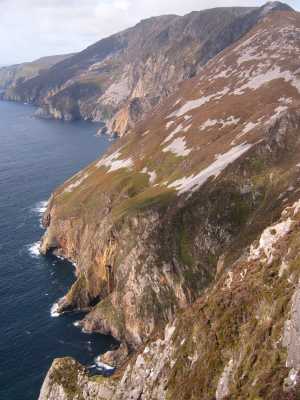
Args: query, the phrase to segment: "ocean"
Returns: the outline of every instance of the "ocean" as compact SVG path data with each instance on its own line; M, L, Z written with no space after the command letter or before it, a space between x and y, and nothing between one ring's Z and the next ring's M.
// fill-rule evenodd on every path
M37 243L44 232L40 224L41 216L51 192L73 174L100 156L111 144L106 137L95 137L97 125L86 122L65 123L60 121L40 120L32 117L35 108L30 106L8 102L0 102L0 399L13 400L36 400L45 375L55 357L72 356L86 365L92 363L95 356L111 348L112 339L98 334L86 335L73 325L83 315L71 314L53 318L50 313L53 304L64 295L74 280L74 268L69 262L50 256L39 256Z

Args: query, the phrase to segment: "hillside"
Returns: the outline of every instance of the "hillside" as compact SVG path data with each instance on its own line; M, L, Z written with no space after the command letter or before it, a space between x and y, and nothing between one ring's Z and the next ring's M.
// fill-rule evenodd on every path
M9 88L15 87L34 77L38 76L41 72L46 70L50 68L54 65L72 56L71 54L69 55L60 55L44 57L34 61L10 66L0 67L0 90L5 90Z
M179 89L158 106L126 136L118 140L109 153L70 179L54 192L44 216L44 224L47 230L41 242L41 251L45 254L51 252L69 259L76 264L77 281L55 307L55 312L60 313L80 309L90 309L79 325L87 332L98 332L112 335L123 344L117 352L104 355L102 361L117 365L117 371L111 378L91 377L84 368L71 359L55 359L43 386L39 400L96 399L200 399L271 399L297 399L299 395L298 325L299 301L299 231L300 69L298 56L300 52L300 15L291 11L265 12L262 20L237 42L210 60L197 76L182 83Z
M279 9L291 9L282 3L273 3L260 8L221 8L191 13L182 17L173 15L156 17L142 21L134 27L99 41L85 50L62 62L45 72L6 91L5 99L30 102L41 107L37 115L67 120L86 119L106 122L108 131L123 135L150 110L178 87L178 83L195 75L212 57L237 40L257 23L266 13Z

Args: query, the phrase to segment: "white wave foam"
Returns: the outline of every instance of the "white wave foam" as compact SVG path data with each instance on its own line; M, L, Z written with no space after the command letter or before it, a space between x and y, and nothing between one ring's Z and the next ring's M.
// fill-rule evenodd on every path
M32 208L32 212L38 214L40 218L39 221L41 229L42 228L44 228L42 223L42 219L43 215L45 212L48 206L49 201L48 200L44 201L46 200L36 203L36 205Z
M58 303L54 303L52 306L50 311L51 317L55 318L60 316L60 315L59 311L58 313L59 307Z
M33 208L32 211L38 213L40 215L41 215L46 211L48 204L48 200L44 201L41 201L36 204Z
M36 242L28 246L28 250L30 255L35 258L39 257L41 255L40 252L40 241Z
M73 324L73 326L78 327L80 326L80 321L75 321Z
M75 268L77 267L77 263L72 261L65 257L61 255L57 254L55 254L55 257L59 260L63 261L67 261L72 264Z
M109 372L113 372L115 369L116 368L105 363L101 362L101 356L99 356L94 359L94 360L96 367L97 370L100 371Z

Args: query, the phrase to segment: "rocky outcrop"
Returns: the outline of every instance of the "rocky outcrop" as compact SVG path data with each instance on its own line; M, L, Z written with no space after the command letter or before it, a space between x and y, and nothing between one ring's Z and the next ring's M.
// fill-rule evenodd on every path
M108 132L124 135L155 106L177 89L179 83L196 75L209 60L239 39L269 13L281 10L292 10L287 5L278 2L258 8L245 7L227 8L220 8L191 13L182 17L173 15L156 17L142 21L134 27L98 42L81 52L33 78L8 89L3 97L7 99L30 102L42 108L38 115L67 120L84 119L107 122Z
M122 367L127 360L130 353L130 352L126 344L123 341L117 349L109 351L100 356L100 361L107 365L114 367Z
M53 363L44 382L40 393L39 400L69 400L73 399L84 400L109 400L113 394L114 390L114 386L113 382L110 382L99 379L90 379L87 374L85 369L81 365L71 358L63 358L61 359L56 359Z
M286 367L290 369L288 377L285 380L286 389L288 390L295 387L299 384L299 373L300 369L299 350L300 343L299 340L299 314L300 310L299 285L298 285L294 293L292 300L291 314L290 319L286 320L285 327L283 338L283 345L286 346L288 352L286 364Z

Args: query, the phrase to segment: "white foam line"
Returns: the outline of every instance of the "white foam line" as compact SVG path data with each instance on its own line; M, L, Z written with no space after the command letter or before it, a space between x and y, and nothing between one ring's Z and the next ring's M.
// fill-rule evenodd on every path
M39 220L41 229L42 228L44 228L42 223L42 219L43 215L45 212L48 206L49 202L48 200L44 200L37 203L36 204L32 209L32 211L40 216L40 220Z
M54 303L52 306L50 311L51 317L55 318L60 316L60 313L58 311L59 307L58 303Z
M32 210L34 212L39 214L40 215L44 214L45 210L46 211L48 204L48 200L43 200L45 201L41 201L36 204Z
M40 241L39 241L37 242L36 242L28 246L28 250L30 255L35 258L39 257L40 255L41 257L40 250Z

